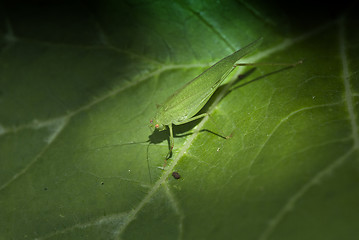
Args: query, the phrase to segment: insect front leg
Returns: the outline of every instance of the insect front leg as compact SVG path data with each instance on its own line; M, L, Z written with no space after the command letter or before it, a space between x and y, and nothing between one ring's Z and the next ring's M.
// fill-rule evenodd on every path
M163 164L163 168L167 165L167 161L172 155L172 150L174 146L174 140L173 133L172 124L169 124L168 126L170 134L169 141L170 139L170 146L169 151L166 156L164 166Z
M168 125L170 133L170 147L168 155L169 158L172 153L172 150L174 146L174 140L173 133L172 124Z

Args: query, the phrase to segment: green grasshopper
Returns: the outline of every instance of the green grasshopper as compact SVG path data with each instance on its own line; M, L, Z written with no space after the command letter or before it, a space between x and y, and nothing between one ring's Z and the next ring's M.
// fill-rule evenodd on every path
M209 113L205 113L195 116L203 107L221 84L226 78L237 66L254 65L256 64L235 63L241 58L254 50L260 45L262 38L260 38L216 63L192 80L179 89L167 99L165 103L159 106L157 113L152 121L150 120L151 127L161 131L165 130L167 125L169 129L170 135L170 148L165 160L170 158L172 154L172 150L174 146L173 125L180 125L205 117Z

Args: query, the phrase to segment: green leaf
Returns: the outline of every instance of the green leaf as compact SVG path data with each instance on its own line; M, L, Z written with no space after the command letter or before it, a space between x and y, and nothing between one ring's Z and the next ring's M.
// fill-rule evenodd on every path
M359 38L356 8L345 3L338 9L306 9L306 5L286 8L276 3L233 1L92 1L88 3L67 2L3 3L0 23L0 239L264 239L355 239L359 234L358 220L359 206L359 165L358 100ZM218 90L202 112L207 111L212 117L174 128L176 135L173 155L164 170L160 170L168 149L168 131L151 133L148 125L156 110L156 104L161 104L177 89L195 77L212 64L259 37L264 37L263 45L243 62L295 62L304 58L304 63L292 68L269 66L239 68L226 82L240 78L233 91L226 92L226 85ZM180 174L179 180L171 176L174 171ZM224 140L218 134L231 137Z

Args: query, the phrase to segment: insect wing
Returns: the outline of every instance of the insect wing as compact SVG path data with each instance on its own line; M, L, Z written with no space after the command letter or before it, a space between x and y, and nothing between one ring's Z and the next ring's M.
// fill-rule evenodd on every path
M163 124L168 124L190 118L198 112L203 107L210 97L228 75L234 68L234 64L241 58L255 49L260 45L262 39L258 39L243 48L224 58L213 65L174 93L161 107L158 112L157 117L162 120Z

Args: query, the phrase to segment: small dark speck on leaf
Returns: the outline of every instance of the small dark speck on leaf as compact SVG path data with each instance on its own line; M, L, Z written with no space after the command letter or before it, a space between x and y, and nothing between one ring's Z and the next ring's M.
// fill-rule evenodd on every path
M172 175L175 179L179 179L181 177L178 172L173 172Z
M43 189L46 191L49 189L46 187Z
M101 182L101 185L104 185L104 182Z

